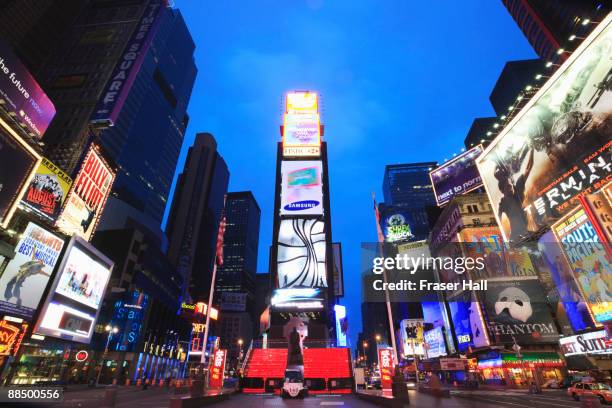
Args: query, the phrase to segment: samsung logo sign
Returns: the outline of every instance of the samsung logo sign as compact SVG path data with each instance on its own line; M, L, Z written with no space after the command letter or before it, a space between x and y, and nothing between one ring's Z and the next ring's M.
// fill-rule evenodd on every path
M298 211L310 209L320 205L320 202L315 200L305 200L303 201L299 201L288 204L284 207L285 210L290 211Z

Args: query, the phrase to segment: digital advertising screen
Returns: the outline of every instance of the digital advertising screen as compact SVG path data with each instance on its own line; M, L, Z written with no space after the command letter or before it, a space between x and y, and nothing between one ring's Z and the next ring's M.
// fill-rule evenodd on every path
M89 344L100 308L100 306L114 265L115 264L85 240L77 236L73 236L62 260L53 284L34 328L34 333Z
M417 355L421 356L425 355L424 340L424 323L423 319L403 319L400 323L400 336L402 347L402 353L406 356L410 356Z
M385 242L398 242L408 240L414 236L412 229L412 219L410 213L393 207L386 207L383 212L381 221L382 225L381 225L385 239Z
M277 262L278 287L282 288L303 287L327 287L326 256L326 240L325 225L323 221L314 219L295 218L297 219L281 219L278 235Z
M28 320L32 319L34 313L39 306L41 299L58 261L65 241L58 236L50 232L34 223L29 222L15 249L15 256L8 264L0 276L0 313L5 313Z
M314 215L323 215L323 209L322 170L322 161L281 161L281 175L282 181L280 215L299 215L303 214Z
M608 85L612 61L608 56L612 47L612 18L608 17L599 24L509 124L502 131L479 158L477 164L499 224L506 241L518 241L552 224L574 207L577 203L576 197L584 191L601 188L610 176L610 153L612 146L610 131L612 124L612 89Z
M430 172L430 176L438 207L447 203L455 196L467 193L481 186L482 186L482 179L478 171L475 160L484 150L481 144L461 154L452 160L435 169Z
M96 147L92 146L88 152L78 173L59 217L56 222L56 226L63 232L70 236L76 234L88 240L91 238L102 212L113 183L115 175L113 171L103 158Z
M22 203L27 207L33 210L47 219L54 221L58 216L65 199L72 185L72 178L50 161L43 157L41 162L25 194L22 198Z
M559 242L584 298L588 305L594 317L596 322L602 323L612 320L612 266L612 261L610 257L610 244L601 242L592 222L581 205L558 222L553 225L552 230Z
M335 319L336 333L337 347L347 347L347 331L348 327L346 311L346 307L342 305L337 304L334 305Z
M446 343L445 340L444 330L442 326L438 326L431 330L424 332L424 338L426 353L427 358L433 358L447 355Z
M273 290L271 301L271 306L276 309L289 310L316 310L323 309L325 297L320 288L282 288Z
M282 132L283 140L283 152L285 156L317 156L320 154L321 136L321 129L320 118L318 110L318 94L307 91L296 91L294 92L289 92L286 97L286 107L283 122Z
M483 316L478 302L468 302L457 300L449 300L448 304L450 311L450 316L454 327L455 337L457 341L457 347L460 352L464 352L470 348L488 346L490 342L485 328Z
M15 210L20 199L24 193L40 161L40 156L19 136L13 131L0 119L0 226L6 228Z

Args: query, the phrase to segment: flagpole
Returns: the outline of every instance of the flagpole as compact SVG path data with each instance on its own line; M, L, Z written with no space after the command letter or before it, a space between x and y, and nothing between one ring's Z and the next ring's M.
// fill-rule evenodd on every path
M201 357L201 364L205 364L206 358L206 349L209 329L210 319L210 312L212 308L213 297L214 293L216 277L217 267L217 258L215 254L215 259L213 269L211 281L211 289L210 287L208 302L206 312L205 330L204 333L203 345Z

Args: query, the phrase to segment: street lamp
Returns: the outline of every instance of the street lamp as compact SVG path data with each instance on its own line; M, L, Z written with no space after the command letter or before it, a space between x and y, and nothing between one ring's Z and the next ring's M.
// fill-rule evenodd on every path
M239 346L238 365L237 369L239 368L243 355L243 343L244 343L242 338L237 339L237 343Z
M113 334L114 334L118 333L119 329L117 327L113 327L109 325L105 325L105 331L109 333L108 334L106 343L104 351L102 356L102 360L100 369L98 373L95 385L97 386L99 383L100 378L104 365L106 356L108 352L109 344Z
M378 344L379 344L381 340L381 336L378 334L376 334L375 338L378 346Z
M365 350L368 346L368 345L367 341L363 341L362 346L363 355L364 359L364 364L368 365L367 364L367 356Z

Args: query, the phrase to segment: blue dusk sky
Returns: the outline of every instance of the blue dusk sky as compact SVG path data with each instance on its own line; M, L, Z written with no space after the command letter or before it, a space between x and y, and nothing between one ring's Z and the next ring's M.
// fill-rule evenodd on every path
M506 61L533 58L535 54L500 0L443 1L371 0L212 1L176 0L173 5L182 12L196 45L195 57L198 73L189 108L190 122L179 161L177 173L183 168L186 152L197 132L211 132L218 141L219 149L231 172L230 191L252 190L262 210L258 271L268 271L268 250L272 240L276 146L279 136L283 95L287 90L304 89L318 91L322 98L322 115L328 147L330 192L333 239L342 243L346 294L342 302L348 309L350 339L353 347L361 327L360 243L376 241L376 233L371 197L372 190L382 202L382 181L385 164L444 160L463 148L463 141L474 118L494 115L488 97Z

